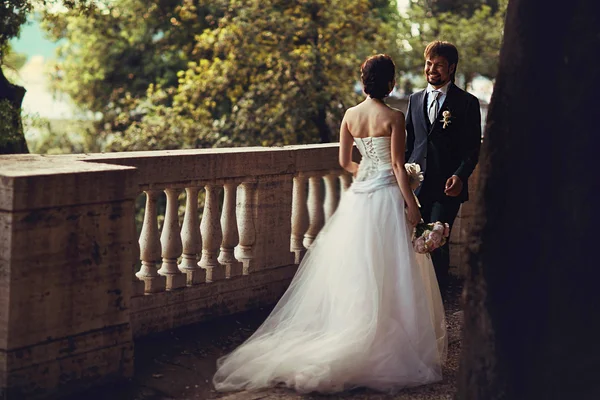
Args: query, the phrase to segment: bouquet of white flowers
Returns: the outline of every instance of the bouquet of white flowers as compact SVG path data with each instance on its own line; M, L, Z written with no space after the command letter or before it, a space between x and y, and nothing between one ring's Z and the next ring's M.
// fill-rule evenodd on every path
M447 242L450 231L449 224L437 221L433 223L418 223L415 229L415 236L413 240L413 244L414 250L418 253L429 253L438 248L442 247Z

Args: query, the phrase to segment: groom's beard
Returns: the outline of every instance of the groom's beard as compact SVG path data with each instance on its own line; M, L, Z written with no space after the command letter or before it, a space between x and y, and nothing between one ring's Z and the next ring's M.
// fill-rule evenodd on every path
M433 77L427 76L427 82L432 85L435 86L441 86L446 83L440 78L442 77Z

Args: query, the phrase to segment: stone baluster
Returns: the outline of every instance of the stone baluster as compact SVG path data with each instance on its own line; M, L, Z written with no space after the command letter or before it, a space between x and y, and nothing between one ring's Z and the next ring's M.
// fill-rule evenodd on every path
M243 182L238 187L238 199L236 207L236 213L238 225L239 237L239 243L235 250L236 258L243 263L243 274L247 275L253 271L253 248L256 238L256 234L254 221L254 217L256 186L256 182Z
M307 195L306 191L307 179L305 175L299 174L293 178L293 193L292 202L291 225L290 250L295 254L295 263L299 264L306 250L303 244L304 234L308 230L309 220L307 206Z
M350 186L352 182L352 175L346 172L347 171L341 171L343 172L339 175L340 185L340 197L343 196L346 191Z
M135 218L135 212L134 214L134 218L132 218L132 236L133 240L132 245L132 257L133 261L132 270L133 268L132 275L133 279L132 286L132 297L140 296L144 294L145 288L145 284L143 280L139 279L136 275L136 273L140 265L140 248Z
M187 285L190 286L204 282L206 278L206 271L198 266L198 255L202 250L202 245L200 233L200 224L198 210L198 195L200 187L189 187L184 190L186 190L186 207L182 226L181 235L183 249L182 260L179 266L180 270L187 275Z
M164 190L167 198L166 207L165 218L160 239L162 251L162 265L158 273L166 277L166 290L174 290L185 286L186 282L186 276L179 269L177 265L177 260L182 252L182 245L178 214L178 198L180 191L179 189L169 188Z
M324 223L322 175L319 173L312 173L309 179L309 191L307 204L309 217L309 227L304 236L303 245L308 249L312 244L322 227Z
M212 282L225 278L225 268L219 263L218 258L219 249L222 241L222 235L218 202L218 194L220 187L213 184L207 184L205 187L205 200L203 217L200 226L202 238L202 254L199 265L206 270L206 282Z
M166 286L166 279L158 274L157 269L157 265L160 261L161 257L161 241L160 243L157 215L157 199L161 191L157 190L145 190L146 198L146 202L143 225L139 240L140 250L142 265L136 276L145 282L145 293L155 293L165 290Z
M338 203L338 187L337 182L338 180L336 171L332 171L324 176L325 190L324 211L325 221L328 221L335 211L337 207Z
M224 183L224 199L221 217L222 237L223 237L218 260L220 264L225 265L226 278L230 278L243 275L243 265L235 257L235 247L238 243L239 238L238 233L236 214L236 199L237 183Z

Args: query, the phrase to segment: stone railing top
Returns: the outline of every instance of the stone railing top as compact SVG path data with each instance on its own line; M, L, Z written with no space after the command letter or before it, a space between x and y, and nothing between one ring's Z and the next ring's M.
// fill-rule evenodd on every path
M72 155L62 156L46 156L45 155L12 155L0 156L0 210L9 211L19 211L78 204L87 204L109 200L116 201L131 198L133 194L134 175L137 171L132 167L98 163L88 163L79 161L77 157Z
M268 147L256 147L150 151L64 155L10 155L0 156L0 210L19 211L50 207L92 203L101 201L133 198L138 191L152 188L163 190L167 187L231 179L237 180L250 179L256 176L290 174L314 171L339 169L337 153L338 143L327 144Z
M81 155L56 155L50 156L35 154L20 154L18 155L4 155L0 156L0 178L21 178L62 174L82 173L112 170L118 170L133 169L115 165L96 163L88 163L80 162Z
M337 154L338 143L327 144L272 147L258 147L176 150L91 154L81 158L81 160L131 166L138 168L137 180L140 188L151 188L155 186L162 189L167 185L172 185L237 178L247 178L260 175L275 175L308 171L339 169Z

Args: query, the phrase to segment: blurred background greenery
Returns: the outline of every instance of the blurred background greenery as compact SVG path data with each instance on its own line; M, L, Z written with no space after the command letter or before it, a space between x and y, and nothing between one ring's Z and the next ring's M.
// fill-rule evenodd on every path
M358 83L360 63L370 54L389 53L396 62L398 74L394 96L402 97L426 85L422 76L423 50L426 43L435 39L447 40L456 44L460 52L457 83L468 90L472 89L474 80L482 78L493 80L496 73L507 0L344 0L5 0L0 6L0 118L0 153L27 151L15 144L25 136L29 152L48 154L239 146L267 146L337 141L339 125L345 109L363 99ZM52 97L47 104L67 104L71 112L65 117L26 111L18 100L18 87L31 88L24 101L37 101L33 84L23 78L28 65L32 65L32 41L24 47L20 33L32 25L41 30L53 49L43 62L45 83Z

